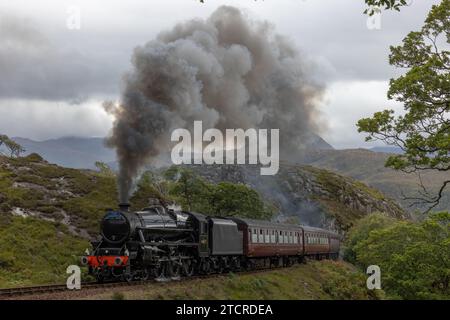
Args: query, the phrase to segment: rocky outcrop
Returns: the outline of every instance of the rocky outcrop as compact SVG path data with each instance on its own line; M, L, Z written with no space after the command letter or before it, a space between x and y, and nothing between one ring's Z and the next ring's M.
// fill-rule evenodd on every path
M228 181L236 183L244 183L257 190L270 202L276 207L279 213L276 219L283 221L295 217L300 223L333 229L339 232L344 232L358 219L372 212L379 212L400 219L408 219L409 215L400 206L377 190L369 187L361 182L326 170L304 165L294 165L282 162L278 174L273 176L261 176L258 166L240 165L191 166L195 171L206 179L212 182Z

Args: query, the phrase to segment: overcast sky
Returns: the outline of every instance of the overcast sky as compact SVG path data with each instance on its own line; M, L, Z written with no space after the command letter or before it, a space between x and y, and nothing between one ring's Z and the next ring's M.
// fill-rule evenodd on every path
M326 93L320 108L326 126L320 135L337 148L368 147L362 135L357 134L355 124L358 119L386 107L402 110L402 106L385 98L389 79L399 73L388 64L389 46L399 44L408 31L419 30L429 10L439 0L415 0L400 12L382 12L379 29L368 29L368 17L362 14L365 7L363 0L241 0L227 1L207 0L202 4L195 0L67 1L39 1L3 0L0 4L0 133L40 140L70 135L83 136L105 136L110 129L112 119L100 108L104 99L117 99L120 91L121 75L130 68L130 59L133 48L152 39L161 31L169 29L177 23L194 18L207 18L219 5L228 4L241 8L253 19L266 20L275 26L277 33L287 36L299 49L313 67L314 77L326 85ZM73 7L80 9L81 29L71 29L66 26Z

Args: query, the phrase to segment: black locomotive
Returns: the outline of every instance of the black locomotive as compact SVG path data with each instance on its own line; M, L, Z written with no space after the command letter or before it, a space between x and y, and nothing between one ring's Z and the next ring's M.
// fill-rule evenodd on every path
M198 213L172 210L158 201L140 211L130 212L128 203L119 205L119 210L108 210L101 222L101 240L92 242L93 252L82 257L82 263L88 266L90 274L94 275L99 282L114 280L132 281L137 279L162 278L174 278L182 276L190 276L196 273L204 274L255 268L259 266L285 266L301 261L307 256L319 259L324 258L337 258L339 252L340 236L327 230L302 226L247 219L210 217Z

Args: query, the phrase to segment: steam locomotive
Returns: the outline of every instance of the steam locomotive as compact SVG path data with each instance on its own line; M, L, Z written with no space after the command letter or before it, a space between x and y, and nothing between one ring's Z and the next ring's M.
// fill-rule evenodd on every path
M318 259L327 258L338 259L341 238L338 234L322 229L303 226L240 218L221 218L205 216L199 213L173 210L158 202L140 211L130 212L128 204L120 204L118 210L108 210L101 222L101 240L92 242L92 252L82 257L82 264L87 265L90 274L96 277L97 281L119 281L145 280L152 278L176 278L182 276L189 277L196 273L201 274L218 273L231 271L250 270L255 268L273 266L288 266L294 263L301 262L307 257Z

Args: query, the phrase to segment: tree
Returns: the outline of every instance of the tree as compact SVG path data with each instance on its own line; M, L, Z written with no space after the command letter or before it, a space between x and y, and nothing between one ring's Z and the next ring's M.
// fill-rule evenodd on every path
M369 7L363 12L366 14L372 15L377 11L373 8L378 8L388 10L393 10L400 11L401 6L405 6L409 4L407 0L365 0L365 2Z
M22 146L11 139L6 135L0 135L0 147L3 143L5 146L9 151L11 157L15 156L19 158L20 154L26 151Z
M100 174L110 177L115 176L114 172L110 167L109 165L105 163L100 161L96 161L95 163L95 167L99 170Z
M216 215L225 217L234 216L261 219L270 219L272 213L266 206L258 193L254 190L243 184L236 184L229 182L222 182L217 185L212 194L211 199L211 204L213 207L213 211Z
M450 43L450 0L444 0L438 5L433 6L421 30L416 32L410 32L399 46L391 46L389 60L391 65L408 70L405 74L396 79L391 79L387 97L400 102L404 104L405 115L395 116L393 110L385 110L374 114L372 118L365 118L358 121L358 131L368 133L366 141L380 140L389 145L397 146L403 150L403 154L390 156L385 165L394 169L410 173L431 170L446 172L450 171L450 64L449 51L441 48ZM420 195L411 199L429 204L428 211L438 205L446 187L450 184L450 180L444 181L437 194L433 194L424 188Z
M164 172L164 177L170 182L169 191L169 195L186 210L195 211L208 215L215 216L231 216L252 218L259 219L270 219L273 214L273 210L267 206L257 191L241 183L221 182L217 184L210 183L191 170L177 166L172 166Z
M172 181L172 184L169 192L182 207L185 210L199 211L200 212L210 214L211 212L210 201L209 196L210 198L211 186L204 179L198 176L191 170L179 167L173 166L165 172L164 176L168 179Z
M448 299L450 295L450 214L446 212L433 214L421 223L416 223L409 221L392 221L386 225L387 220L381 216L377 217L369 216L362 219L349 232L346 244L347 250L354 252L355 263L364 269L371 265L377 265L381 268L382 276L382 289L394 298L413 299Z

